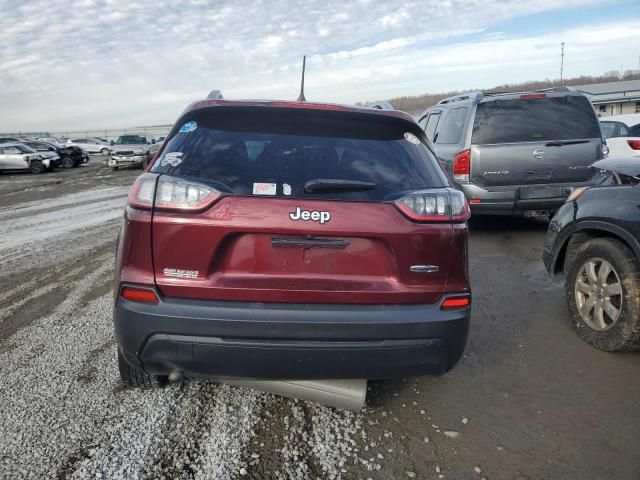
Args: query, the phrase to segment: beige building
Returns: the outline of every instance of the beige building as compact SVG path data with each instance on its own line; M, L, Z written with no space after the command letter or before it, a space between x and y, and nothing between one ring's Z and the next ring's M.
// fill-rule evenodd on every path
M625 80L623 81L573 86L578 90L585 94L590 100L599 116L603 117L607 116L625 114L640 113L640 80Z

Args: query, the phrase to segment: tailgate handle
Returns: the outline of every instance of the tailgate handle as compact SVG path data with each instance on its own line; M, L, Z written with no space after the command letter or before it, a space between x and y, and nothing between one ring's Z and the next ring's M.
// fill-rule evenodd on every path
M285 248L295 247L312 248L343 249L350 245L350 242L339 239L333 239L309 237L305 237L303 238L272 238L271 241L272 247Z

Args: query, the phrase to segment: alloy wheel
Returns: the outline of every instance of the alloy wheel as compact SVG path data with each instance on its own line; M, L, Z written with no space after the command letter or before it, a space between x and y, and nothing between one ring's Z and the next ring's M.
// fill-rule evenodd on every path
M601 258L591 258L584 263L578 272L575 282L575 298L578 311L583 321L592 329L598 331L604 331L613 327L620 318L623 299L622 286L618 274L609 262Z

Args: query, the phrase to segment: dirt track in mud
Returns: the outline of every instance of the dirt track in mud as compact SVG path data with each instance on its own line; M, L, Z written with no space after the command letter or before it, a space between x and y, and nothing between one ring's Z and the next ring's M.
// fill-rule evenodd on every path
M561 286L550 283L541 261L545 222L486 218L472 223L471 268L474 296L472 327L465 357L454 370L440 378L409 378L386 382L370 382L367 409L358 415L210 382L188 381L151 393L124 389L118 379L111 317L113 253L126 192L140 170L111 172L94 158L89 166L41 175L0 175L0 435L0 478L142 478L306 478L439 479L638 479L640 470L640 381L640 354L604 354L582 343L571 331Z

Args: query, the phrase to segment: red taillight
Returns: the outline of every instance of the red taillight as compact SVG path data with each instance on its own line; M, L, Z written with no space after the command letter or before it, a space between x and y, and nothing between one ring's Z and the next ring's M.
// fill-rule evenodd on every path
M471 161L471 151L468 149L460 152L455 155L453 161L453 170L454 178L457 182L462 183L469 183L470 179Z
M144 303L157 304L159 300L156 294L153 290L144 289L132 287L124 287L121 291L121 297L129 301Z
M469 199L469 203L472 204L480 204L481 202L481 200L479 199Z
M628 140L627 142L631 149L636 150L640 150L640 140Z
M466 308L471 305L471 296L462 296L460 297L449 297L444 300L441 305L441 309L457 309Z
M395 201L395 205L408 217L412 220L420 222L445 222L449 221L458 222L464 222L470 218L470 211L465 196L461 191L450 188L440 188L413 192Z
M537 99L546 98L546 94L524 94L519 97L522 99Z
M209 207L221 196L220 192L213 188L202 184L164 175L160 176L150 173L141 175L135 182L128 197L128 202L131 207L142 209L150 209L154 207L160 210L191 212L203 210Z
M158 179L155 197L155 209L188 212L199 211L209 207L221 196L220 192L209 186L189 181L174 177L163 176Z

